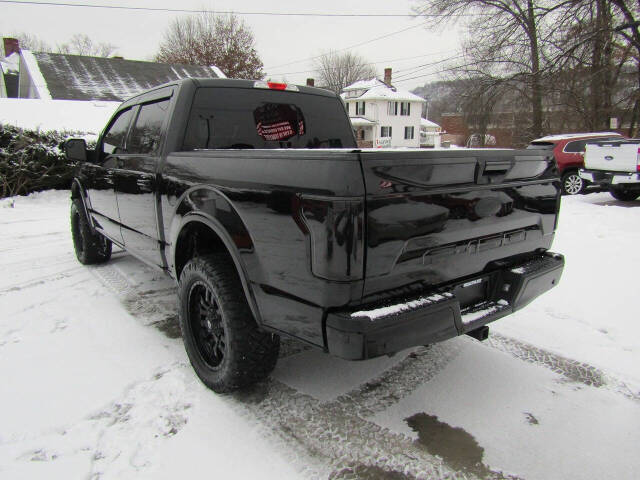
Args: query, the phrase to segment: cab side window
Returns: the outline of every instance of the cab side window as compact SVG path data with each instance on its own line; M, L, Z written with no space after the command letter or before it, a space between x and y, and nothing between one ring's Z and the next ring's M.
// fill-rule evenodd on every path
M159 150L163 123L166 117L169 105L169 99L141 105L140 110L130 135L127 145L128 153L150 155L156 155Z
M124 149L124 141L128 130L132 115L132 109L121 111L104 136L102 141L101 154L102 159L109 155L118 155L116 154L126 153Z

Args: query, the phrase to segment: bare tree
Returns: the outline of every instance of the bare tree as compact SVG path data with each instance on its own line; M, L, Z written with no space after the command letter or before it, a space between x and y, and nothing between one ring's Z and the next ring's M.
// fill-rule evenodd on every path
M49 44L35 35L25 32L19 32L12 36L17 39L18 39L21 50L22 49L38 52L53 52L53 50Z
M108 57L116 53L117 47L109 43L102 42L96 43L86 34L74 34L69 41L58 45L54 50L48 43L37 36L26 32L22 32L15 35L18 40L21 49L37 52L59 53L103 57Z
M613 31L626 42L633 54L637 79L637 86L633 94L634 98L634 102L628 134L629 136L633 136L637 134L637 126L640 116L640 2L636 1L622 0L610 0L616 11L620 13L621 18L619 22L613 26Z
M359 80L370 79L376 77L376 72L372 65L360 56L351 52L339 53L331 51L323 54L315 60L315 75L317 76L318 84L339 94L345 87Z
M69 42L58 45L57 49L59 53L101 57L108 57L116 53L117 47L112 44L104 42L96 43L87 34L76 34L71 37Z
M156 57L157 61L167 63L177 63L198 65L217 66L229 77L234 78L260 79L264 77L263 65L256 50L253 34L245 22L233 14L223 15L218 15L208 12L197 15L181 17L173 21L165 32L164 37Z
M546 22L547 17L552 16L575 0L560 1L542 0L417 0L414 11L417 15L425 16L432 24L441 24L448 21L457 21L463 15L473 15L467 25L469 35L465 47L465 55L464 66L460 69L470 77L481 78L486 86L511 80L514 85L527 100L530 106L532 120L528 135L534 137L540 136L543 132L544 126L543 119L544 77L548 64L545 51L548 40L553 34L554 29L551 21Z

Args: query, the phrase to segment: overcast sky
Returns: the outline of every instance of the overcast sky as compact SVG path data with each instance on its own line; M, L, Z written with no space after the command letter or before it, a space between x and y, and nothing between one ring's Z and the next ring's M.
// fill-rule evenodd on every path
M445 60L459 54L462 28L451 26L441 30L425 29L422 19L396 17L374 18L358 17L344 18L241 15L255 35L256 46L268 77L277 80L285 79L293 83L304 83L306 78L313 77L313 62L310 58L330 49L342 50L378 37L398 32L383 39L349 48L374 64L381 77L384 67L393 67L395 85L410 89L441 77L437 72L446 66ZM75 33L86 33L96 41L112 43L118 47L118 54L128 59L150 60L156 52L164 31L178 13L116 10L74 7L23 5L0 3L0 33L5 37L22 31L34 34L52 45L65 42ZM116 1L102 0L66 0L66 3L80 3L98 5L118 5L160 8L200 9L241 12L280 12L398 14L410 14L411 1L369 0L365 1L327 0L316 3L287 1L273 2L250 0L245 1L157 0ZM417 66L440 62L414 71Z

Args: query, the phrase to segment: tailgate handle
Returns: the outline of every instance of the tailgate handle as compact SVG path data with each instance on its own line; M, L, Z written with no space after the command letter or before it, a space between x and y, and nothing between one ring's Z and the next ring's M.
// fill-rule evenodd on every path
M512 169L514 162L512 161L492 162L488 162L484 159L477 159L475 179L476 184L493 184L502 182L508 172Z

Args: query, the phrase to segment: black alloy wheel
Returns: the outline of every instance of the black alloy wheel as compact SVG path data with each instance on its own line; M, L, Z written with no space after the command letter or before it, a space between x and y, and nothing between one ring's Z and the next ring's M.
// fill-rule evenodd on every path
M212 369L219 368L226 356L226 341L224 323L222 317L222 312L211 288L203 282L199 281L192 285L189 295L189 322L194 335L198 352L205 363Z

